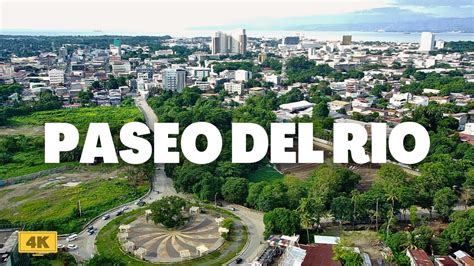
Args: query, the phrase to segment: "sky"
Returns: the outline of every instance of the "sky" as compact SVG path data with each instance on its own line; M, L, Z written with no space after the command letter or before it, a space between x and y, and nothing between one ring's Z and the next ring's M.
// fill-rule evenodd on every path
M372 9L387 7L398 8L437 17L474 17L474 0L350 0L299 0L299 2L288 0L284 1L264 0L209 0L205 1L187 0L140 0L136 1L92 0L79 1L75 0L50 1L30 0L0 0L0 32L16 31L47 31L72 32L95 31L129 33L147 33L174 34L187 31L194 28L244 23L258 23L262 21L269 20L311 16L328 15L332 16Z

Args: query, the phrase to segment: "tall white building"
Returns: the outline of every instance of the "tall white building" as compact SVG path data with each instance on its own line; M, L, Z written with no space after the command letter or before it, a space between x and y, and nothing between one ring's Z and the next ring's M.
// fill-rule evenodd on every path
M110 65L111 65L112 69L112 74L115 76L124 75L128 75L131 70L131 66L129 62L127 61L112 61Z
M163 89L168 90L180 92L183 90L186 85L186 70L178 68L176 69L167 69L163 70L163 76L162 74L163 84Z
M237 54L244 54L247 49L247 39L246 30L242 29L238 36L234 36L221 32L216 32L212 38L212 53L215 54L230 54L228 53Z
M421 34L419 51L422 52L428 52L434 50L435 39L435 35L433 33L429 32L422 32Z
M238 81L247 81L252 78L252 72L244 70L239 70L235 71L235 80Z
M53 69L49 71L48 70L49 81L50 79L50 84L64 84L64 70Z
M236 82L226 82L225 84L224 82L224 87L225 91L226 91L230 93L235 93L238 95L242 95L243 93L244 88L244 84Z

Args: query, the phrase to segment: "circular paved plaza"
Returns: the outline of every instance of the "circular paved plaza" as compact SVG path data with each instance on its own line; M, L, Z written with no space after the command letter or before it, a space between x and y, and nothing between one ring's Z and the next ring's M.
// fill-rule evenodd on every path
M199 214L192 217L190 221L182 227L177 229L168 229L161 225L155 224L150 218L147 222L145 215L141 216L127 226L126 232L119 233L119 237L125 250L132 252L138 257L153 262L175 262L198 257L217 249L223 244L224 240L220 236L219 227L214 217L203 214Z

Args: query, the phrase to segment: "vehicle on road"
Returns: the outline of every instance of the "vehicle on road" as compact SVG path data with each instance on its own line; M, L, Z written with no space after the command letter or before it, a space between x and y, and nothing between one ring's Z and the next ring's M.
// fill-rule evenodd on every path
M121 210L123 212L124 212L128 209L130 208L128 206L124 206Z
M78 246L74 244L68 244L67 247L69 250L74 250L78 249Z
M120 216L120 215L124 213L122 212L124 211L120 210L116 212L116 216Z
M92 225L88 227L89 232L90 230L94 230L94 227Z
M69 235L66 239L67 242L70 242L76 240L78 236L77 234L73 234Z
M102 219L105 220L109 219L111 217L109 216L111 215L107 214L103 216Z
M239 257L239 258L236 259L235 263L237 264L241 264L243 261L243 259Z
M233 207L230 207L229 210L231 211L235 211L237 210Z
M147 203L141 200L139 201L138 202L137 200L136 205L141 207L145 205Z
M58 244L57 246L58 250L63 250L65 246L64 244Z

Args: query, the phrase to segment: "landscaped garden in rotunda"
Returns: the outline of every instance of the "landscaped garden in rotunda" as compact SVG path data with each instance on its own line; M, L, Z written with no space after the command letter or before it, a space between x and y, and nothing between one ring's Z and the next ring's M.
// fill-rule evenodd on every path
M197 206L190 206L184 199L174 196L170 196L162 199L150 205L143 215L138 216L135 220L127 224L120 224L117 237L120 243L122 250L135 256L136 258L156 263L164 263L177 262L192 259L203 256L219 248L224 243L232 224L231 220L218 217L205 213Z

